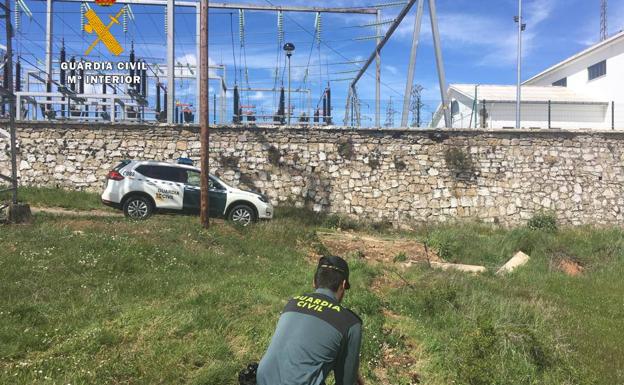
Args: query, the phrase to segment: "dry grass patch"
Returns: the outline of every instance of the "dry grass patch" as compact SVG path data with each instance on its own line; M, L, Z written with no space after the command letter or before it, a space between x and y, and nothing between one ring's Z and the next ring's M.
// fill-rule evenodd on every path
M349 232L318 232L318 238L327 249L333 254L344 256L353 256L358 257L368 262L379 263L395 263L398 258L401 262L436 261L442 261L437 254L422 243L411 239L399 238L384 238Z
M569 258L562 258L555 261L553 261L554 269L562 272L570 276L579 276L583 274L585 269L583 265L577 261Z

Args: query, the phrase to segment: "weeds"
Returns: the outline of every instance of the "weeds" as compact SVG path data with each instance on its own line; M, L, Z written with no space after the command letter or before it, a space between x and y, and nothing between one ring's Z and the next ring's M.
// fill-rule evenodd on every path
M545 213L541 213L532 217L527 223L527 227L533 230L538 230L550 233L556 232L558 228L556 218L554 214Z
M139 225L120 218L72 218L39 216L33 225L0 228L0 381L9 384L59 383L93 384L130 383L139 385L159 383L235 385L237 372L250 362L259 360L268 344L286 298L310 291L313 272L308 256L311 247L320 254L331 253L316 236L316 231L330 226L377 232L373 225L299 209L279 207L274 220L243 228L217 223L207 230L200 229L194 217L158 216ZM624 231L616 228L560 228L555 232L519 228L510 230L470 223L430 227L409 235L422 240L449 261L498 267L519 249L531 255L531 262L524 268L504 278L489 274L478 276L432 270L423 264L401 269L400 281L377 292L372 284L387 268L381 264L370 265L356 254L349 258L351 287L344 302L365 320L361 370L369 383L384 385L420 382L434 385L455 384L485 385L498 384L582 385L624 383L624 341L621 332L624 261ZM99 207L95 194L33 190L22 193L40 204ZM549 270L550 259L562 255L572 257L587 267L581 277L572 277ZM404 366L388 368L385 379L376 378L376 369L391 364L384 356L414 353L418 373ZM379 229L391 237L393 233L380 224ZM408 256L400 253L394 258L398 263Z

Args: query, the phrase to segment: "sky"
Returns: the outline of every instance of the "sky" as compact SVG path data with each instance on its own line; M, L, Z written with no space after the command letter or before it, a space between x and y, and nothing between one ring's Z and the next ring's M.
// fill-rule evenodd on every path
M516 84L517 26L513 17L518 14L518 0L437 0L437 6L444 65L447 83ZM348 84L360 64L338 64L367 58L374 49L374 40L357 40L362 37L376 36L374 27L360 27L375 21L373 16L361 15L323 14L320 50L314 43L315 13L286 13L284 17L284 41L295 43L296 49L292 58L291 89L311 88L312 109L316 106L329 78L332 91L335 121L342 122ZM600 0L523 0L523 15L527 28L523 35L523 56L522 79L525 80L564 59L598 42L600 27ZM273 12L246 11L244 27L245 45L241 49L238 11L210 9L209 54L211 64L225 64L227 83L231 86L236 80L241 87L247 87L247 78L250 88L273 88L276 83L275 74L277 63L282 70L286 64L283 56L278 60L277 15ZM394 110L400 111L405 88L416 7L413 7L382 52L382 100L381 125L385 123L390 97ZM425 8L414 83L423 86L424 114L428 120L439 103L440 95L427 6ZM358 84L363 126L372 124L374 115L374 64ZM243 92L243 105L254 106L257 114L274 114L277 98L270 92ZM611 0L609 4L609 34L617 33L624 28L624 0ZM328 6L329 2L309 0L236 0L242 2L282 5ZM369 6L385 2L333 0L331 6ZM306 110L305 100L291 95L295 116ZM383 8L382 20L394 19L401 7ZM277 83L287 85L287 73L279 74ZM218 91L218 83L215 79L211 84L211 92ZM395 126L400 120L400 112L394 116Z
M96 38L81 29L81 3L54 0L53 17L53 59L58 62L61 47L65 44L68 61L73 55L78 60L83 59L93 61L128 61L133 41L137 59L143 59L150 63L166 63L165 6L146 6L132 5L134 20L128 18L126 32L121 24L112 26L110 31L125 50L119 57L112 55L100 42L88 57L84 55L86 49ZM16 31L14 42L14 52L22 64L23 72L34 70L45 78L45 42L46 20L46 2L39 0L23 0L34 15L31 18L21 11L21 22ZM197 63L195 7L176 7L175 29L176 53L176 63L181 66L193 65ZM176 98L180 103L196 105L196 83L194 79L181 79L175 84ZM147 71L150 77L148 93L151 108L155 106L155 87L157 74L163 83L166 79L166 75L153 66ZM122 7L121 3L108 7L101 7L91 2L92 7L103 22L108 23L110 15L115 15ZM32 78L31 91L41 91L45 88ZM101 92L101 86L87 87L87 91ZM58 80L58 63L55 62L54 78ZM0 29L5 30L5 21L0 19ZM4 33L0 33L3 45L5 43ZM22 82L26 89L25 78ZM15 26L15 14L12 20ZM120 88L119 93L126 92Z
M518 0L436 0L447 83L516 84L516 25L513 19L517 12ZM322 14L321 47L315 41L315 13L285 13L283 26L284 40L297 45L291 63L291 90L309 90L309 105L315 109L328 82L331 88L334 122L342 123L349 81L358 69L362 61L374 51L374 40L360 40L375 35L374 27L362 26L374 22L374 17L366 15ZM228 87L274 88L287 83L286 61L278 45L277 16L275 12L246 11L244 15L244 48L240 43L239 15L237 10L211 9L209 13L209 65L224 65ZM524 15L527 29L523 36L523 80L597 42L599 36L600 0L524 0ZM151 63L166 63L165 7L159 6L133 6L134 20L128 20L127 32L118 24L110 30L126 50L120 57L113 57L101 43L86 60L127 60L133 41L137 56ZM394 111L401 108L415 16L415 6L382 51L382 100L381 123L386 122L386 113L391 97ZM37 70L45 74L45 2L40 0L24 0L33 13L32 19L22 13L14 44L24 70ZM95 38L81 30L80 3L55 1L53 16L54 26L53 50L55 60L64 41L69 56L83 57L84 50ZM427 6L425 12L417 59L415 83L423 86L423 114L426 121L438 105L440 97ZM194 8L176 7L176 62L183 66L196 64L196 20ZM238 3L313 5L353 7L392 2L397 0L336 0L234 0ZM374 117L374 64L358 84L363 126L371 125ZM242 92L242 102L260 115L271 115L276 112L277 94L270 91ZM609 33L614 34L624 28L624 0L609 0ZM181 79L175 84L176 99L181 103L196 104L196 84L194 79ZM295 116L307 111L308 102L303 93L294 92L291 101ZM149 105L154 106L156 75L164 82L164 74L152 66L150 70ZM92 5L103 20L120 10L121 4L106 8ZM383 8L382 20L390 20L398 14L400 7ZM218 80L210 80L210 95L220 97ZM231 120L232 91L227 93L227 120ZM223 70L211 69L213 75L222 76ZM32 91L42 87L33 83ZM397 125L400 117L396 114L394 120ZM0 28L4 29L4 21L0 19Z

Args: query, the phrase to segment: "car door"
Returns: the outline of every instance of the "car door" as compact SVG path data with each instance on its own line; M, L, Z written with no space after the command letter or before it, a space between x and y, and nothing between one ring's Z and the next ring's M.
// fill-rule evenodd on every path
M184 189L184 199L183 203L184 211L187 212L198 213L201 205L200 172L193 170L187 170L188 174L187 182ZM210 177L209 184L209 215L212 217L218 217L223 216L227 201L227 191L225 187L214 178Z
M209 186L209 208L210 216L217 217L223 216L225 209L227 201L227 189L220 183L214 178L210 175Z
M157 208L171 210L181 210L183 206L184 183L187 177L183 168L170 166L154 165L144 165L136 169L141 172L146 178L144 191L151 195L155 202Z
M193 170L186 170L188 175L187 182L184 187L183 207L185 212L194 213L198 213L200 209L201 202L200 177L200 172Z

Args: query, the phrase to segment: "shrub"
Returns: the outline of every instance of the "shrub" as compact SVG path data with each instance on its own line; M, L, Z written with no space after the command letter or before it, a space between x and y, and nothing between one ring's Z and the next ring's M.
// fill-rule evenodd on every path
M240 157L223 155L221 157L221 162L222 166L229 168L238 169L240 160Z
M338 144L338 152L341 157L345 159L352 159L352 158L354 154L354 148L353 144L351 140L346 140Z
M539 213L534 216L528 221L527 225L530 229L535 230L539 230L547 232L556 232L558 229L557 223L555 215L547 213Z
M445 153L445 161L449 169L457 174L474 173L474 166L471 156L461 149L457 148L449 148Z
M393 258L393 262L403 262L407 261L407 257L405 253L403 252L402 252L398 254Z
M280 152L275 146L271 145L268 149L268 157L269 163L277 167L280 163L281 154Z
M329 215L326 219L323 224L326 227L339 229L346 230L355 230L359 228L360 224L355 220L345 216L341 215Z
M378 157L374 156L371 156L368 163L369 167L373 170L378 169L381 164L381 163Z
M459 306L458 289L453 285L455 284L448 282L450 283L443 283L424 289L420 295L420 307L424 315L433 317L450 309L451 308L456 308Z
M395 167L398 171L402 171L406 169L406 163L398 157L395 157L394 160L394 165Z

